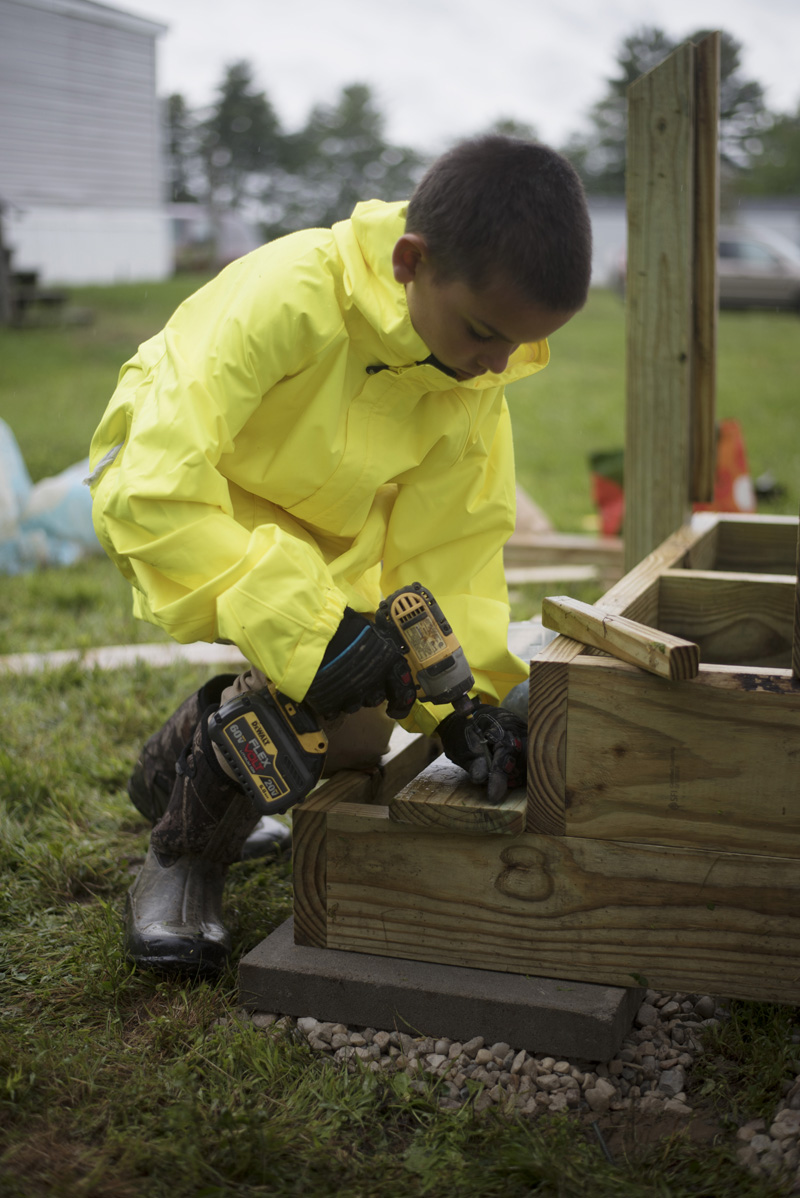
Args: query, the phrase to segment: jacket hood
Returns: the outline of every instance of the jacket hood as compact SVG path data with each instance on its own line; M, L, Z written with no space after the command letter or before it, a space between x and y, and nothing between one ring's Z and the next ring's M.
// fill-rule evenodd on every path
M404 287L395 280L391 261L393 247L405 230L408 203L371 200L357 205L350 220L334 223L333 231L344 266L344 285L346 299L365 319L372 331L374 344L370 348L384 365L399 367L423 362L432 352L412 326ZM487 373L457 386L478 390L514 381L541 370L549 362L549 348L546 340L521 346L510 358L507 368L501 375ZM443 372L438 372L447 387L455 386L453 380Z

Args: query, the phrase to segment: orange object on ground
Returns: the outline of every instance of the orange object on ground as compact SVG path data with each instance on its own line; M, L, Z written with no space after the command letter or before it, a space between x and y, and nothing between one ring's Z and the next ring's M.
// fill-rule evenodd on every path
M755 490L749 473L744 438L739 421L732 419L723 419L717 425L716 466L714 498L711 503L697 503L692 506L695 511L708 510L722 512L755 513L757 504ZM623 527L625 503L623 477L623 450L592 453L590 460L592 498L600 517L602 535L620 535Z

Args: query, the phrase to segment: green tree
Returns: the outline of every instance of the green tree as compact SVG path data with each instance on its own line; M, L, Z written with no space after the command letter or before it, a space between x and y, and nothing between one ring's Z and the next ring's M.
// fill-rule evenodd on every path
M299 133L285 138L282 144L281 169L272 173L263 194L267 207L265 231L268 235L304 227L325 227L348 216L357 202L364 199L401 199L410 194L422 167L422 157L410 148L391 145L384 137L384 121L374 102L370 89L361 83L344 87L335 105L315 105L305 126Z
M227 67L213 107L201 126L201 153L205 169L207 199L215 206L241 207L245 200L259 193L263 186L263 178L280 162L282 136L277 116L265 93L256 89L251 64L240 60Z
M495 134L529 140L538 140L538 134L534 126L509 116L501 116L494 121L485 132L489 134Z
M754 154L750 169L740 182L739 187L741 193L753 195L800 195L800 104L797 111L777 116L770 127L760 135L760 150Z
M196 117L187 106L183 95L174 92L167 99L164 106L165 144L167 160L167 181L169 198L175 202L196 201L204 188L200 174L198 123Z
M699 30L685 38L675 40L657 27L644 27L625 39L617 57L618 73L609 81L607 94L592 109L589 117L590 127L587 135L576 135L567 144L565 151L581 173L589 191L601 194L624 194L627 122L627 89L636 79L656 66L684 40L698 42L708 35L709 30ZM721 41L720 125L720 150L722 161L737 172L748 166L759 147L759 137L769 125L771 119L765 107L763 89L759 83L744 79L739 70L741 44L723 30Z

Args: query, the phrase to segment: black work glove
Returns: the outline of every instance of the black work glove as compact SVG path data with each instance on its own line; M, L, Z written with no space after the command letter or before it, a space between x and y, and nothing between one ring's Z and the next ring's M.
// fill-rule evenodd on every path
M327 719L344 712L351 713L363 707L374 707L388 699L387 714L394 719L401 719L408 715L416 699L416 690L409 667L404 657L378 633L366 618L348 607L336 632L329 643L306 697L317 712Z
M508 789L524 785L526 778L527 744L527 726L523 720L504 708L479 703L472 715L453 713L440 724L437 730L446 754L453 762L468 772L472 781L479 784L486 782L489 802L500 803Z

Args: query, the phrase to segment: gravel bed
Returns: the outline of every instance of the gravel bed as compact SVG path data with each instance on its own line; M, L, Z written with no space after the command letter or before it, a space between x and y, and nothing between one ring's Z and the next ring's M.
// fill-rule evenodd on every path
M470 1102L477 1112L492 1107L530 1117L569 1111L593 1121L633 1114L647 1117L652 1122L669 1117L672 1126L692 1117L693 1109L686 1090L692 1065L702 1050L703 1029L716 1026L726 1016L713 997L648 991L628 1035L613 1059L600 1063L559 1059L547 1054L533 1054L502 1042L487 1045L479 1035L465 1042L320 1021L312 1017L293 1018L261 1013L246 1016L257 1028L283 1030L303 1039L313 1051L353 1073L361 1067L375 1073L405 1072L420 1092L438 1081L438 1106L453 1111ZM772 1121L752 1120L738 1130L738 1158L755 1175L786 1181L786 1193L800 1194L800 1073L779 1102ZM792 1038L800 1044L800 1033Z

